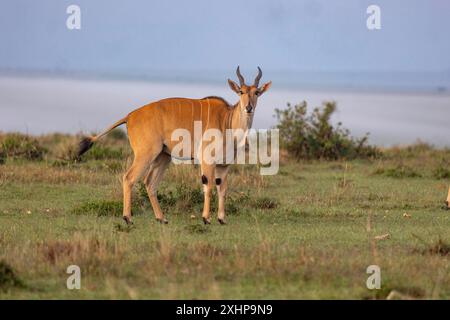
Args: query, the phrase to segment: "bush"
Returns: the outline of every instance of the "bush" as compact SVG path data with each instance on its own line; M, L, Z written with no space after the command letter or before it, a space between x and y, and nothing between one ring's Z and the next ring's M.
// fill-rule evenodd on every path
M42 160L47 150L43 147L40 144L36 139L30 137L30 136L18 133L13 133L4 135L1 139L0 149L0 153L3 154L3 158L8 157L17 159L36 160Z
M285 110L275 109L277 119L279 123L276 127L280 130L280 144L284 148L296 159L318 159L335 160L343 158L350 159L375 157L379 155L379 151L374 147L368 145L368 134L358 140L350 136L350 130L342 128L341 122L334 126L330 122L331 115L336 111L336 102L328 102L324 103L322 108L314 108L312 115L307 115L307 104L304 102L293 106L289 102Z

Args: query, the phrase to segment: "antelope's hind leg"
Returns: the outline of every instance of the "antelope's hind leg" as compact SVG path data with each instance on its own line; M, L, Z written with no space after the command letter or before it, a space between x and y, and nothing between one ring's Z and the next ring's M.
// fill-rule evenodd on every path
M168 222L165 218L158 201L157 196L157 188L162 179L165 171L170 164L171 158L167 153L161 152L158 156L153 162L150 166L149 170L144 180L144 181L148 195L150 201L157 221L161 223L167 224Z
M131 224L131 199L132 189L137 180L141 177L143 173L155 159L161 151L161 148L156 151L148 150L145 152L136 153L134 158L133 163L123 177L123 219L127 224Z

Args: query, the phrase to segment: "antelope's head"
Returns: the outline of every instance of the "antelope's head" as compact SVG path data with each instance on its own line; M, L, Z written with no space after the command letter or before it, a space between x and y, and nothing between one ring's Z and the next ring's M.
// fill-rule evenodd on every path
M232 80L228 79L228 83L230 87L234 92L238 94L240 98L239 107L242 114L250 118L252 118L256 107L258 98L266 91L270 88L271 82L266 83L260 87L259 82L262 76L262 71L258 66L258 73L252 85L246 85L243 77L241 74L238 65L236 72L237 76L239 80L239 85Z

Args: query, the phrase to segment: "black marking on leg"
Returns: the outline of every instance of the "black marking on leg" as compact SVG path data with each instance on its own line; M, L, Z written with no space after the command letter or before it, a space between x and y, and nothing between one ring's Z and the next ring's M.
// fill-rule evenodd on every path
M157 221L162 224L168 224L168 220L164 219L162 219L156 218Z
M202 180L202 184L207 184L208 182L208 180L206 176L204 175L203 174L201 178Z
M131 217L125 216L123 216L123 220L125 221L127 225L133 225L133 223L130 218Z
M205 219L203 216L203 221L206 226L208 224L209 226L210 222L206 217Z
M226 223L224 220L219 218L218 221L221 225L225 225Z
M445 201L445 204L444 209L446 210L450 210L449 201Z
M222 179L221 178L217 178L215 179L216 185L221 185L222 181Z

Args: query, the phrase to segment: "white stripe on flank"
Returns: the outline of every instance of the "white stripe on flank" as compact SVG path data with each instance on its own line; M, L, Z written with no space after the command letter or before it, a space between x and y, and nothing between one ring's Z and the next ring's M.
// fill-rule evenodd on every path
M198 100L200 104L201 113L200 116L200 121L203 121L202 116L202 107L203 109L202 105L201 100Z
M210 110L210 102L209 97L207 100L208 104L208 108L207 123L205 129L205 130L209 128L209 124Z

